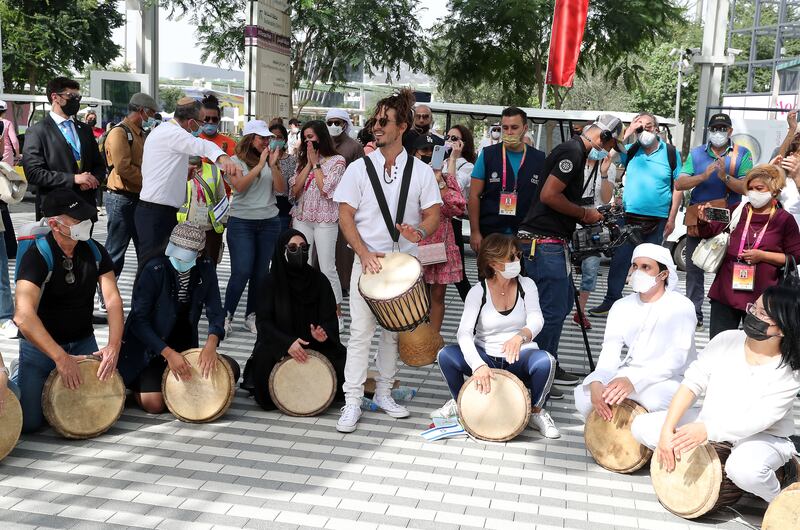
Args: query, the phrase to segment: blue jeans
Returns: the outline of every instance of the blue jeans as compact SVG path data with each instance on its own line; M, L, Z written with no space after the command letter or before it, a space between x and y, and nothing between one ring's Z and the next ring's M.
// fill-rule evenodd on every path
M571 311L574 304L574 292L571 276L567 269L568 265L564 246L560 244L545 243L536 245L534 258L530 256L531 244L522 245L521 250L525 261L524 265L525 275L533 280L537 286L544 320L544 327L535 339L539 347L548 352L557 359L560 338L564 321Z
M231 272L225 295L225 309L227 314L232 316L235 312L245 288L249 282L246 310L245 314L249 315L256 310L259 290L268 272L270 263L276 242L280 234L281 224L280 219L276 216L272 218L259 220L250 220L233 217L229 218L226 232L231 264Z
M19 354L19 363L14 382L18 385L21 395L20 401L23 409L23 432L30 432L39 429L43 424L45 420L42 408L42 391L47 378L56 367L54 362L46 355L25 339L20 339ZM97 343L93 334L84 339L59 345L69 354L77 356L93 354L98 351Z
M134 213L139 199L132 194L131 195L109 192L105 192L105 204L107 215L107 234L105 246L113 262L115 275L119 277L124 266L125 254L132 239L137 252L139 243L134 220Z
M489 367L507 370L519 378L531 391L531 403L533 407L542 407L553 383L556 363L554 358L545 351L530 347L521 349L519 360L511 365L503 358L491 357L481 348L476 346L479 354ZM465 378L471 376L472 372L464 357L461 348L456 344L446 346L440 350L437 357L440 369L452 395L453 399L457 399Z
M15 307L10 286L9 267L5 241L0 233L0 322L13 318Z
M581 279L580 290L584 292L593 292L596 287L597 280L601 259L600 255L591 255L586 257L585 257L581 263Z
M630 268L633 251L635 247L634 243L627 242L614 251L609 269L609 273L606 296L603 303L609 305L621 298L626 279ZM662 245L664 228L666 224L667 219L662 219L654 230L649 234L641 236L643 243L652 243L658 245ZM624 221L620 221L620 226L624 225Z

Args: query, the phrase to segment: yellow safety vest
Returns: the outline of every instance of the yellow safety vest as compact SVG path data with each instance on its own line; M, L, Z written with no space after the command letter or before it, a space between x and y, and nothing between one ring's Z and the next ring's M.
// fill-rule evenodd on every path
M222 233L224 230L224 225L215 218L214 207L218 201L216 194L216 190L219 183L219 173L217 167L212 164L203 163L202 168L202 178L198 179L195 175L192 180L187 180L187 187L186 200L177 213L177 219L179 223L186 222L188 215L192 199L192 181L196 181L204 190L206 197L208 216L212 226L216 233Z

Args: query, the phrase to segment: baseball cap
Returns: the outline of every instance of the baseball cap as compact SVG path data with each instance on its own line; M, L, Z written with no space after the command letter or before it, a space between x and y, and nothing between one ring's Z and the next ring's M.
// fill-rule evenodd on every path
M256 134L262 137L270 137L275 135L270 132L269 128L266 122L262 120L251 120L245 124L243 131L243 135Z
M708 127L720 126L723 125L728 127L732 127L732 123L731 119L729 115L725 113L718 113L711 116L709 120Z
M129 104L139 107L151 109L151 110L155 111L159 110L157 102L152 97L145 93L140 92L132 95Z
M206 240L206 235L204 230L198 226L190 223L179 223L172 231L165 253L166 255L177 259L184 262L189 262L196 258L199 252L204 248Z
M5 101L1 100L0 101L0 111L8 110L7 109L7 104Z
M626 153L627 150L622 142L620 137L622 133L623 125L621 120L616 116L609 114L600 114L593 124L593 125L599 128L603 131L609 131L616 144L615 149L621 153Z
M96 209L79 196L76 192L71 189L65 188L58 188L49 192L45 197L42 204L42 212L45 217L52 217L60 215L66 215L78 221L82 221L90 219L94 219L97 213Z
M438 145L444 145L444 140L439 137L435 135L429 134L422 134L416 138L413 145L413 149L416 150L428 148Z

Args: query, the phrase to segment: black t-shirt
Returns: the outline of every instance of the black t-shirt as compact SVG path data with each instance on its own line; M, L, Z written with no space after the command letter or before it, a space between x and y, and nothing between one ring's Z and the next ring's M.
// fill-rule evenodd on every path
M71 284L66 283L66 271L63 265L65 256L51 234L47 234L46 239L51 248L53 259L53 272L49 281L45 284L48 271L46 262L36 246L31 246L21 258L17 280L27 280L44 289L38 308L38 315L47 331L57 343L62 344L87 338L93 334L92 317L97 283L99 276L113 270L113 262L103 246L95 242L101 254L99 272L92 250L87 242L77 242L72 259L75 282Z
M539 200L541 190L550 174L566 184L563 193L570 202L580 204L583 192L584 170L587 157L582 140L578 137L566 141L555 147L545 159L539 183L535 192L531 207L520 228L535 235L551 236L569 239L574 231L577 220L552 209Z

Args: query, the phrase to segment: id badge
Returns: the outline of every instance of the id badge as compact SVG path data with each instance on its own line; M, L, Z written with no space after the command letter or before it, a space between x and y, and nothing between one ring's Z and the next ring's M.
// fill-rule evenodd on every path
M736 291L754 291L755 273L755 265L753 265L742 263L734 263L733 266L732 285L732 289Z
M507 193L501 193L500 198L499 215L516 216L517 200L517 193L513 192Z

